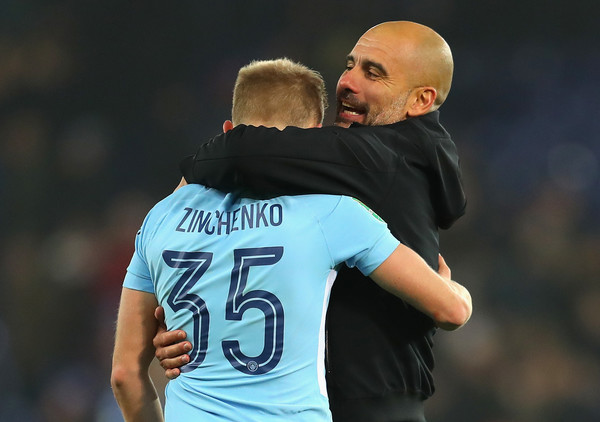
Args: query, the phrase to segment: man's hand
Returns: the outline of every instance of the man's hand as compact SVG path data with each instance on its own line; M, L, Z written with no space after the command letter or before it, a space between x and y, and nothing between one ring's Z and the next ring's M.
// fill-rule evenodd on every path
M187 185L188 184L184 177L183 176L179 184L175 189L174 192L178 190L180 188Z
M161 365L165 370L165 376L171 380L176 378L180 375L180 371L179 367L189 362L190 358L186 353L192 349L192 345L189 341L185 341L186 337L186 332L182 330L167 331L165 322L164 309L160 306L156 308L154 315L158 322L158 328L155 336L153 339L153 344L156 350L155 355Z
M443 277L449 279L451 279L451 271L441 254L439 254L438 257L438 274Z

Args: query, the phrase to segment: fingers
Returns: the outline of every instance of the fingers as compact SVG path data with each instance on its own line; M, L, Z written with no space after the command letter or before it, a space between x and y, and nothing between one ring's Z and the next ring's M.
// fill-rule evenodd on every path
M177 378L180 374L180 367L190 362L190 358L187 354L192 348L190 341L185 341L186 337L185 331L181 330L167 331L165 321L164 308L159 306L155 310L155 317L159 323L156 335L153 339L153 344L156 350L155 355L161 366L165 371L165 376L171 380Z
M176 378L180 375L180 371L179 367L189 363L190 359L189 355L185 354L185 351L189 351L192 345L188 342L178 343L178 344L156 350L156 355L162 368L165 369L165 376L171 380ZM158 355L160 351L161 356Z
M164 331L166 330L166 326L165 319L164 309L162 306L158 306L155 310L154 315L157 320L158 320L159 324L159 331L160 333L161 329Z
M178 354L182 354L191 349L191 344L189 341L185 342L186 334L184 330L164 331L159 331L153 339L153 345L157 350L156 357L170 358L175 356ZM175 351L181 351L181 353L171 354ZM187 348L187 350L183 350L184 344Z
M441 254L439 254L438 257L438 266L439 264L438 272L441 276L447 278L451 279L451 271Z
M190 342L186 341L165 347L160 347L156 349L155 355L163 369L165 369L165 374L168 379L173 379L180 375L179 367L180 367L190 362L190 356L186 354L192 347Z
M160 360L160 365L165 371L167 378L171 379L175 378L179 375L180 371L180 367L188 363L189 363L190 359L189 355L185 354L173 358L169 358ZM175 376L172 378L173 374Z
M176 378L180 375L180 370L178 369L168 369L166 370L165 371L165 376L170 380L172 380Z

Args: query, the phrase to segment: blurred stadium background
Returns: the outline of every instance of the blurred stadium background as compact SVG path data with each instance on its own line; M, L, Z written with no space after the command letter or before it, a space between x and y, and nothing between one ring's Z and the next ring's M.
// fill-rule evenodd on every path
M455 333L437 333L437 393L427 404L429 422L547 422L600 420L600 71L600 3L592 1L556 1L518 0L490 1L280 1L166 2L70 0L0 0L0 422L120 421L109 383L113 329L121 282L133 248L133 238L147 210L178 184L178 161L202 141L221 131L222 121L229 117L231 90L238 68L252 60L286 56L323 72L331 97L352 45L365 30L381 21L407 19L427 24L443 35L452 47L456 63L453 89L442 111L442 120L459 147L469 200L467 215L442 237L442 250L456 278L471 288L475 313L467 326Z

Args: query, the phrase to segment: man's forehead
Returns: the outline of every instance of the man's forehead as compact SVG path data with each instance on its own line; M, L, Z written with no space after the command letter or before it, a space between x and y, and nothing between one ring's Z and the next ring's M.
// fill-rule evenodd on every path
M370 62L377 63L385 67L392 67L396 65L399 59L398 55L391 46L378 42L374 42L370 40L364 40L361 38L357 43L349 54L348 59L353 61L358 64L365 62Z
M407 48L408 41L405 37L394 34L395 35L379 32L369 32L365 34L359 39L354 47L353 51L370 52L373 54L387 55L391 57L396 56L398 52Z

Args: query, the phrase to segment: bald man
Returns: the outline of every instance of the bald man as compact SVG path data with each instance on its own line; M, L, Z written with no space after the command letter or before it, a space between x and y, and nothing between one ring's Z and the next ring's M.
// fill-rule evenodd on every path
M247 196L260 197L314 193L342 194L359 198L385 220L396 237L416 251L435 269L438 263L439 243L438 228L448 229L464 212L466 204L456 148L448 133L439 122L439 109L450 91L453 69L451 50L445 40L430 28L413 22L400 21L383 23L368 30L358 41L347 57L346 68L338 80L336 126L319 129L288 128L284 130L241 125L201 146L196 155L183 161L181 166L185 179L191 183L200 183L225 191L240 191ZM342 281L333 288L328 315L327 346L327 381L330 404L335 422L425 421L424 401L433 394L433 337L437 328L432 319L371 283L356 270L342 270L338 276ZM177 367L186 361L187 342L171 344L186 336L180 331L156 334L157 355L170 378L178 375Z
M364 125L381 125L393 123L412 117L420 116L438 109L445 100L450 90L453 70L453 61L450 48L443 38L430 28L413 22L401 21L383 23L368 30L358 41L352 51L347 57L346 71L340 77L337 87L337 110L336 125L347 127L352 123L360 123Z

